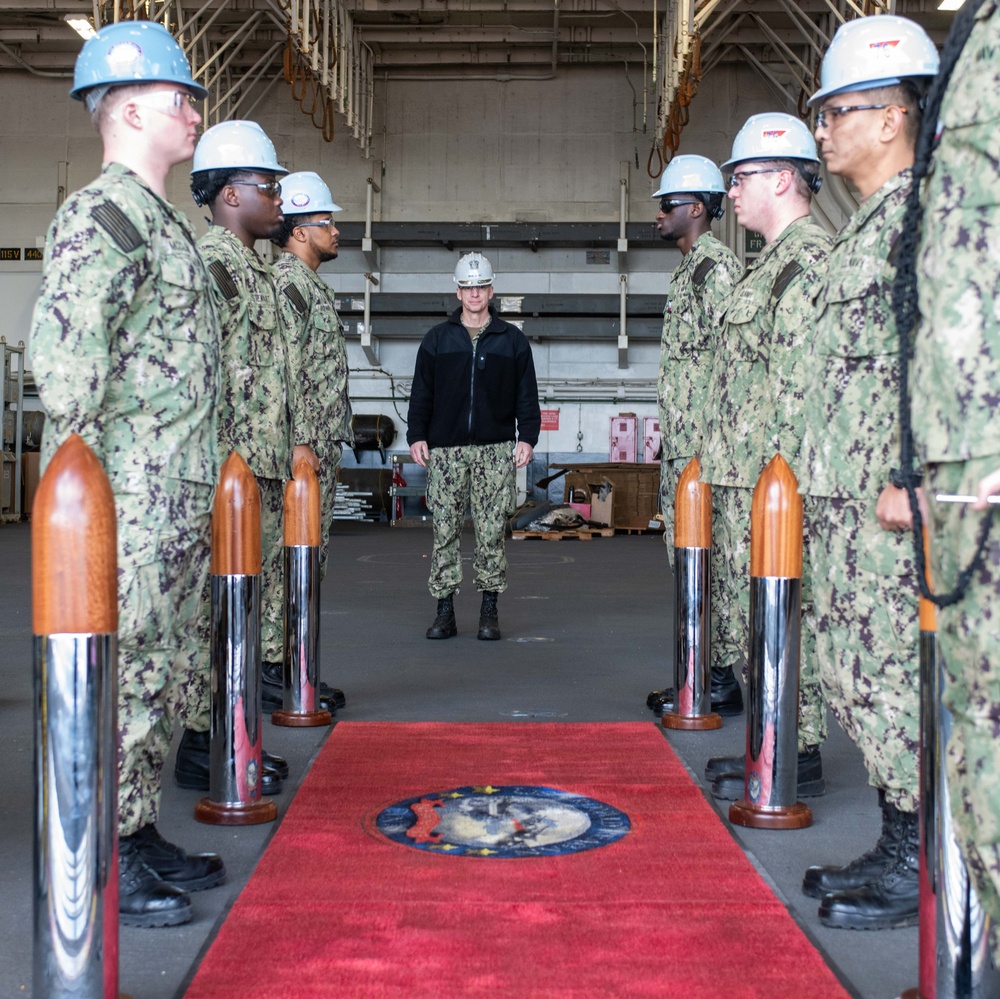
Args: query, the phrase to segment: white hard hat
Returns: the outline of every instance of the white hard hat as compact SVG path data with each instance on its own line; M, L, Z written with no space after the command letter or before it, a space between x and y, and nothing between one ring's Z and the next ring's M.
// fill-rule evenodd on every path
M487 258L477 252L472 252L460 257L455 269L454 280L459 287L471 287L492 285L494 278L493 268Z
M305 171L287 174L281 181L281 195L283 202L282 210L284 215L309 214L342 211L341 207L334 203L330 190L324 181L314 172Z
M898 84L903 78L936 76L940 62L937 50L925 31L913 21L897 15L879 15L852 19L839 27L823 59L821 71L821 86L807 103L812 106L829 96L844 92L865 90Z
M278 163L274 145L258 123L251 121L235 120L220 123L211 127L201 136L194 153L192 174L215 169L244 169L283 175L289 172Z
M700 155L680 155L674 157L661 174L659 188L651 198L655 199L677 193L709 193L726 194L726 189L721 172L714 162Z
M739 163L752 160L797 160L819 164L815 139L806 125L798 118L785 113L774 112L754 115L747 119L734 140L730 158L720 166L724 172Z

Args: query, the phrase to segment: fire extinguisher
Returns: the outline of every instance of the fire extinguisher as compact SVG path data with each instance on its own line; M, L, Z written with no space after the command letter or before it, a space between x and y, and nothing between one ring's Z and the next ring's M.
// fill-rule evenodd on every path
M393 463L392 484L395 487L405 487L407 484L401 473L401 467L398 463ZM403 497L398 495L394 497L394 521L401 519L403 515Z

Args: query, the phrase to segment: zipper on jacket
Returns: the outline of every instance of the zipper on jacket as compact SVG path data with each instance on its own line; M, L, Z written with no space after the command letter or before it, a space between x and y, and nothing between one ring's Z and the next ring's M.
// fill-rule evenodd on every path
M468 433L471 443L473 424L474 402L475 375L478 347L478 338L472 345L472 361L470 377L470 401L468 423ZM479 336L481 337L485 331L484 327Z

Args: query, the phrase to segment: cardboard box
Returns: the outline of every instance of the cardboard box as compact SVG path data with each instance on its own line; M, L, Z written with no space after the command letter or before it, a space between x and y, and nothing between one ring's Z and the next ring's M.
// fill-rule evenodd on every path
M659 463L582 463L578 464L552 464L549 468L566 469L565 502L569 502L574 490L583 489L590 493L591 511L590 523L611 525L617 529L644 530L654 529L659 497ZM594 494L601 483L610 484L613 499L610 506L595 505Z
M22 513L25 517L30 516L34 498L38 488L40 475L40 452L27 452L22 455Z
M590 484L591 501L590 505L591 511L589 522L595 525L613 527L615 522L615 515L614 506L615 498L613 484L606 480Z
M565 477L564 502L580 512L590 524L597 526L613 526L614 508L614 486L608 479L591 477L582 472L569 472Z

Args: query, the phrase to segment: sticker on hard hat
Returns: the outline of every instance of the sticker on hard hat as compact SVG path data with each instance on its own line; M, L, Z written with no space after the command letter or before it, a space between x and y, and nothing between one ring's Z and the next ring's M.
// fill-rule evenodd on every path
M142 55L141 47L134 42L128 41L115 44L108 51L106 59L109 66L118 67L125 67L138 61Z
M291 199L291 204L296 207L306 207L310 202L310 196L305 193L296 193Z
M785 135L787 130L783 129L774 129L770 130L764 130L762 134L762 139L766 141L773 141L781 139Z
M869 48L878 54L887 54L899 44L899 39L892 40L876 41L869 44Z

